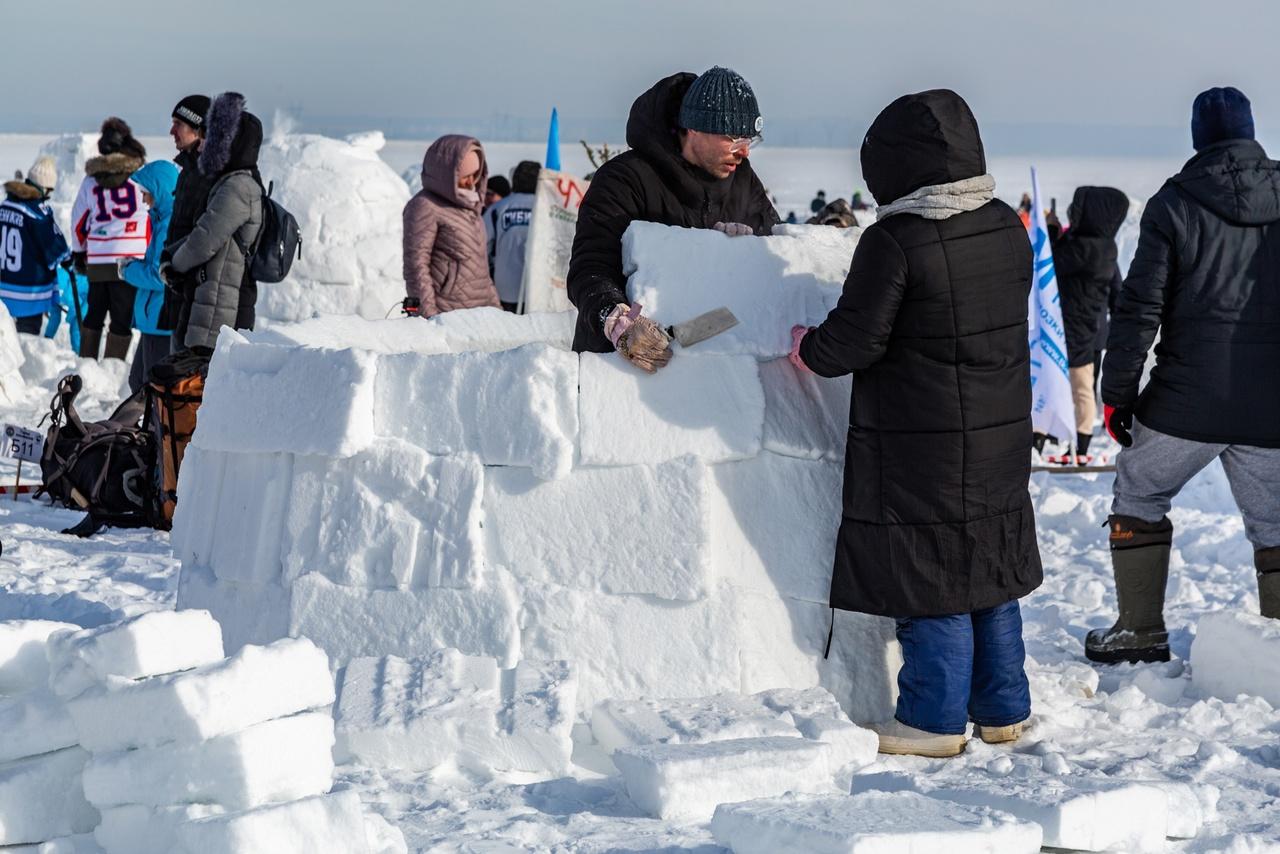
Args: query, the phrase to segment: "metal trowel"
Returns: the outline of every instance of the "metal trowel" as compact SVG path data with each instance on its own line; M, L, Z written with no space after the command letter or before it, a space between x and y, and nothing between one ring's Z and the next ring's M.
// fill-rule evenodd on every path
M738 325L739 321L728 307L719 307L690 319L667 328L667 333L683 347L688 347L715 336Z

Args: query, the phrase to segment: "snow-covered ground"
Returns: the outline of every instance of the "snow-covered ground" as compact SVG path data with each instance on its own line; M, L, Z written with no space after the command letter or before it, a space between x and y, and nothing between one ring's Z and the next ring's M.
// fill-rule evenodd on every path
M1032 483L1046 583L1023 603L1034 711L1033 728L1013 747L994 747L972 740L964 756L950 761L881 757L858 774L902 773L914 788L973 785L995 779L1016 790L1019 780L1053 777L1067 783L1093 777L1192 784L1182 818L1196 812L1204 821L1195 839L1168 842L1167 851L1255 853L1280 850L1280 713L1258 696L1215 699L1193 684L1190 652L1200 618L1211 611L1258 611L1252 555L1221 467L1215 464L1187 485L1171 514L1176 532L1166 613L1175 660L1169 664L1093 668L1083 660L1083 635L1115 618L1115 600L1104 523L1109 506L1112 475L1033 475ZM348 763L337 767L337 787L356 790L367 807L399 826L411 850L474 852L721 852L707 818L650 818L579 720L569 774L538 782L522 782L518 775L481 773L471 766L447 764L428 774ZM175 604L179 568L165 533L112 529L86 541L57 532L78 520L78 514L4 496L0 498L0 619L41 618L92 627ZM123 366L76 360L61 343L24 340L23 388L0 407L0 421L34 426L46 409L58 376L74 369L86 379L79 407L88 418L103 417L121 397ZM858 180L854 152L764 149L753 155L783 208L802 208L817 187L845 196ZM1179 165L1161 161L1036 159L1046 195L1055 195L1063 209L1076 183L1115 184L1141 200ZM0 137L0 166L24 169L45 137ZM1020 195L1029 161L997 159L991 166L1008 199ZM398 175L419 158L423 144L390 142L379 153ZM490 145L497 171L540 153L539 145ZM1260 643L1217 665L1248 672L1252 660L1277 653ZM168 151L167 140L148 140L153 154ZM1113 456L1115 444L1102 438L1097 451ZM0 477L11 482L14 467L5 461ZM585 170L568 152L566 168ZM728 829L735 818L727 813L716 821ZM1141 816L1120 814L1115 821L1139 821Z

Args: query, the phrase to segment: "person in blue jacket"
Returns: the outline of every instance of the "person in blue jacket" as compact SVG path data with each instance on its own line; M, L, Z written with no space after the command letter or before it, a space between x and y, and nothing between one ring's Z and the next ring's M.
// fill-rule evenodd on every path
M150 239L145 256L141 259L129 259L121 263L120 278L137 289L134 311L134 325L141 333L130 372L129 385L131 393L136 392L146 381L151 367L169 354L171 349L171 331L161 326L166 284L159 274L161 252L164 247L173 208L174 192L180 170L171 162L166 160L149 162L130 177L144 191L144 199L149 207Z
M45 315L55 308L58 298L57 268L70 260L70 250L46 202L57 181L56 168L52 157L39 157L23 181L14 180L4 183L5 197L0 203L0 297L20 332L35 335L41 334Z

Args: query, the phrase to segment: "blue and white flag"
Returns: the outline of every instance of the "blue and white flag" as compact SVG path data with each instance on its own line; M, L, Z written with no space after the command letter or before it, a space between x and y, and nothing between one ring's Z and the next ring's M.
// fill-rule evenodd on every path
M1074 446L1075 426L1074 409L1068 368L1067 349L1057 282L1037 174L1034 166L1031 170L1032 184L1032 208L1029 234L1033 249L1034 279L1029 298L1028 328L1029 336L1032 392L1032 425L1036 432L1052 435Z

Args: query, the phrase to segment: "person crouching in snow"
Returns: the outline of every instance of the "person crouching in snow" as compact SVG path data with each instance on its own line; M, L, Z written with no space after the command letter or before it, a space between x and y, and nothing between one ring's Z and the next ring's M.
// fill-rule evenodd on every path
M1174 529L1167 515L1174 497L1198 472L1219 458L1243 518L1246 536L1253 546L1261 615L1280 620L1280 386L1273 375L1280 362L1280 167L1255 140L1250 102L1238 89L1218 87L1201 93L1193 102L1192 135L1196 155L1149 200L1142 216L1138 248L1114 310L1101 379L1106 429L1120 444L1109 535L1119 614L1114 626L1089 632L1085 656L1101 663L1167 661L1171 656L1162 612ZM1159 334L1156 363L1139 395L1148 352Z
M132 179L142 190L150 219L151 239L144 259L127 259L120 266L120 278L137 289L134 311L134 326L142 333L134 355L128 381L131 393L136 393L146 381L151 367L169 354L171 349L171 331L161 326L166 284L159 276L160 257L165 244L179 171L174 163L167 161L152 161L133 174Z
M486 231L481 215L488 168L481 143L470 136L450 134L440 137L428 149L423 159L422 190L407 202L403 212L403 268L407 295L405 312L427 317L451 310L480 307L501 307L489 270Z
M1077 188L1068 211L1069 228L1059 239L1057 230L1051 229L1053 259L1059 288L1077 430L1076 454L1082 464L1087 462L1097 411L1094 376L1095 344L1099 327L1105 314L1111 285L1117 274L1117 249L1115 238L1128 213L1129 199L1117 188L1084 186Z
M263 137L261 121L245 109L245 99L241 94L227 91L214 100L206 120L206 136L197 160L200 173L212 182L207 204L188 236L166 247L172 254L172 269L183 276L184 290L175 338L186 347L213 350L221 327L253 328L252 300L256 299L256 286L249 274L250 247L256 244L263 222L263 188L257 165Z
M876 117L861 146L861 172L875 198L888 200L857 245L840 301L818 328L794 327L792 362L825 378L854 373L842 514L829 602L833 608L894 617L903 655L895 720L878 728L881 752L943 757L962 753L969 720L986 743L1018 739L1031 713L1018 599L1040 586L1042 569L1028 487L1032 428L1027 312L1033 270L1031 245L1016 213L995 196L976 122L965 100L947 89L899 97Z

